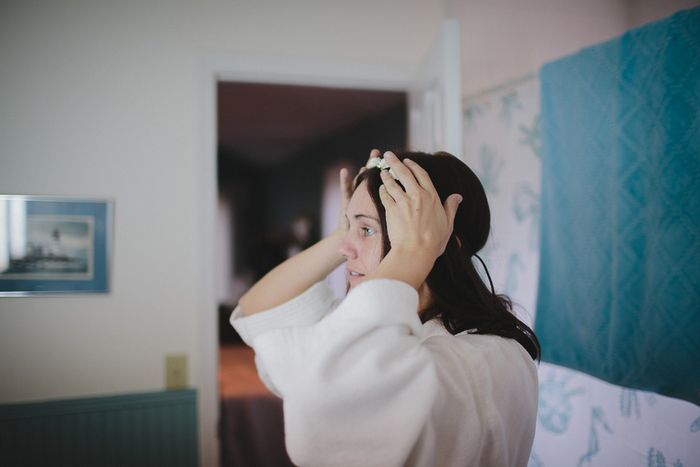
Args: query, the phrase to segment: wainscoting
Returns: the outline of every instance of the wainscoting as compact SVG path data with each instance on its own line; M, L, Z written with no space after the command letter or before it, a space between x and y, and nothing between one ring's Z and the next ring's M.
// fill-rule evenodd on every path
M172 391L67 400L0 405L0 465L17 467L32 466L108 467L115 466L175 466L190 467L198 465L197 423L196 416L196 390L178 390Z

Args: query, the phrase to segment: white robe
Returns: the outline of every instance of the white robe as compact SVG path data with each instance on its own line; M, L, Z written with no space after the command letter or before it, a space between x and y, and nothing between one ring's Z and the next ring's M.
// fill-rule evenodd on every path
M247 344L255 349L259 374L267 387L283 399L287 451L293 462L301 466L461 466L527 466L535 431L538 391L536 366L524 348L514 340L495 336L463 333L452 337L436 319L421 325L417 311L419 294L410 286L398 280L376 279L357 285L339 305L333 301L331 290L321 281L297 297L273 309L245 317L236 309L231 317L231 323Z

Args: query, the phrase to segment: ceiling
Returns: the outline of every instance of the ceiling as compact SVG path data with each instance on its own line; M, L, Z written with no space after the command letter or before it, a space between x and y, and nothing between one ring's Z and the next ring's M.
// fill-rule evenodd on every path
M218 113L218 145L220 155L226 157L239 157L260 166L270 166L319 140L330 136L367 118L391 109L405 102L406 94L402 92L285 85L275 85L255 83L219 82L217 95Z

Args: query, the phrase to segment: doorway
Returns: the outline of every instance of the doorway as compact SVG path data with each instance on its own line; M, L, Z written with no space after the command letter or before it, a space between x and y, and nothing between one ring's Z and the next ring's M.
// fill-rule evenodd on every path
M239 297L259 278L286 258L311 245L335 228L340 205L338 174L340 166L356 170L364 164L371 149L398 150L405 148L407 137L407 97L405 92L395 91L224 81L217 82L217 279L219 363L221 465L290 465L284 447L281 401L264 387L257 376L251 349L244 345L227 321ZM339 294L344 291L344 274L340 286Z
M197 322L198 326L196 368L198 396L198 423L202 465L219 466L219 439L218 336L216 277L217 162L217 85L223 81L407 92L409 95L409 136L411 149L433 151L437 147L461 157L461 108L458 22L446 19L430 51L419 66L365 62L235 55L215 53L200 54L196 102L197 142L195 151L197 255Z

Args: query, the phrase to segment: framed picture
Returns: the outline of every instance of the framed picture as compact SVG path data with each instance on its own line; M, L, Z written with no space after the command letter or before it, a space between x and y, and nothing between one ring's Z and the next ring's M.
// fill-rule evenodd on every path
M112 202L108 200L89 200L8 195L0 195L0 296L16 296L40 294L91 293L109 293L109 277L111 254L112 216Z

